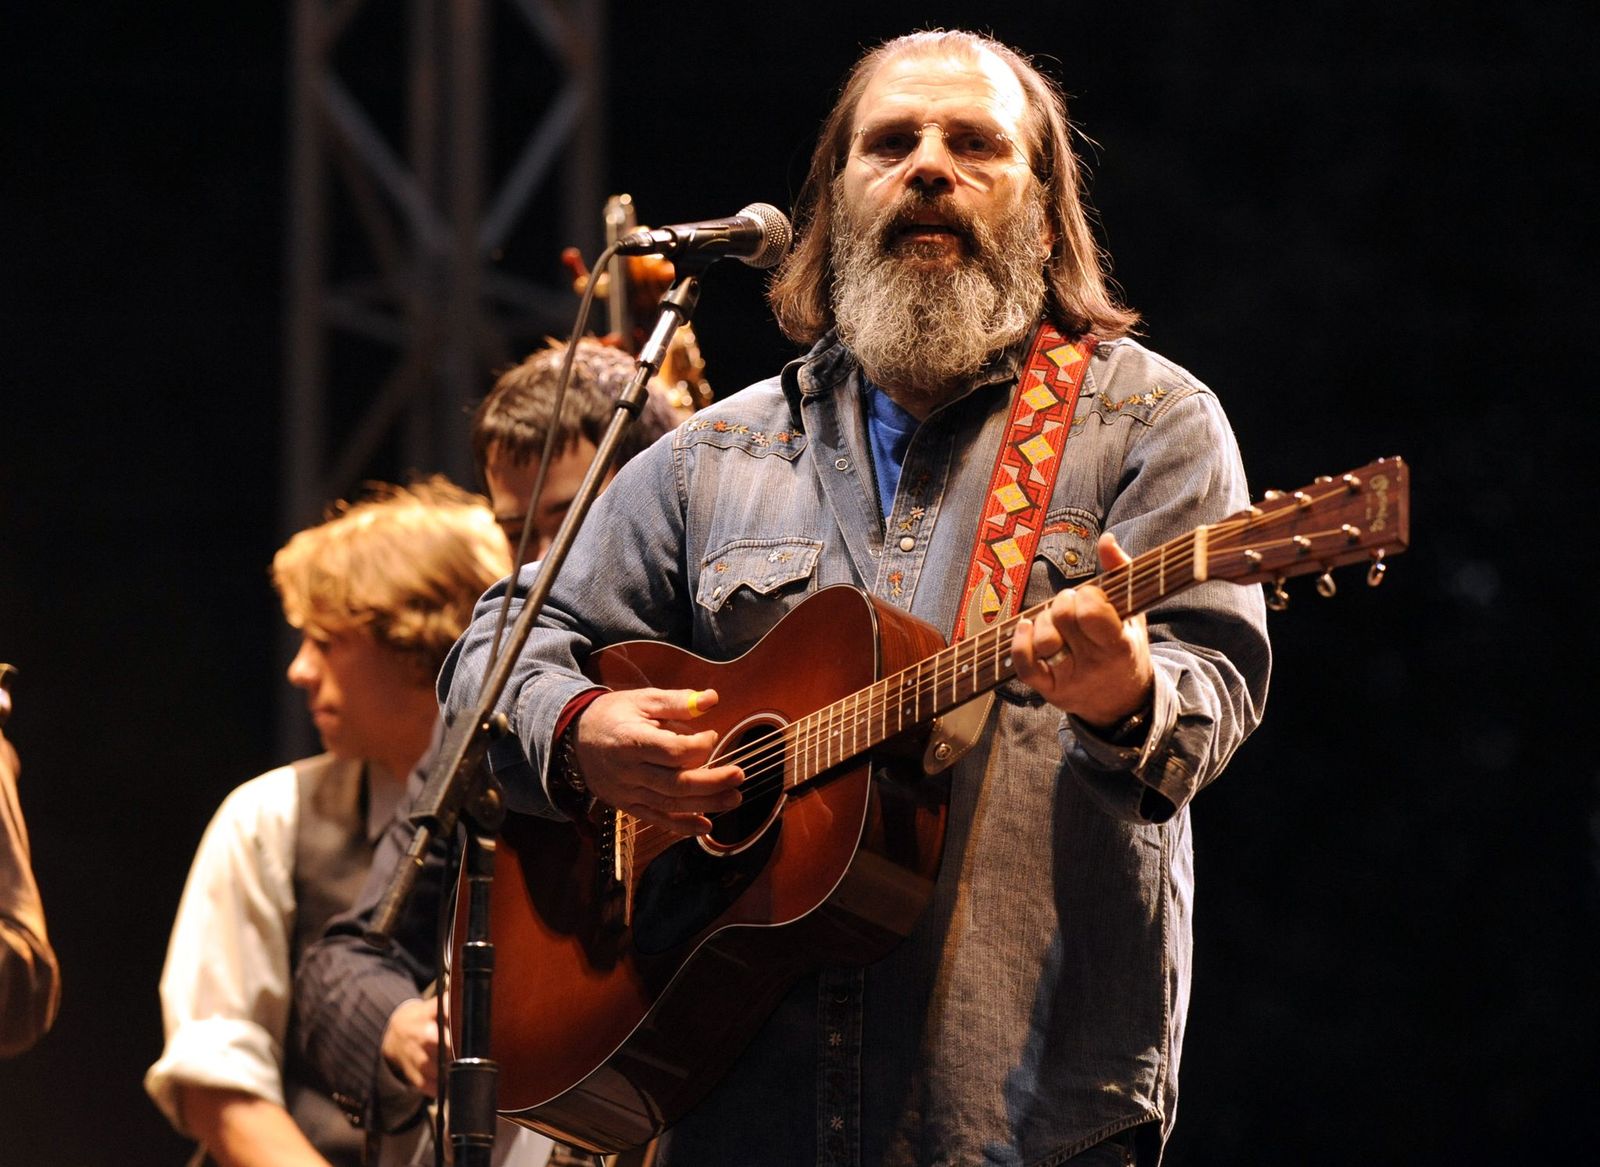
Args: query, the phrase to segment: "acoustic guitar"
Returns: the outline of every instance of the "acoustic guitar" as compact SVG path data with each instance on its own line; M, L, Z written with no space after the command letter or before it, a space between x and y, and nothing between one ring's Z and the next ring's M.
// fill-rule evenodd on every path
M942 849L949 779L923 770L922 754L933 720L1015 677L1009 652L1016 616L949 646L934 628L846 584L820 590L796 607L744 656L720 664L656 641L623 642L594 652L586 671L607 687L716 688L721 700L698 724L719 732L715 761L737 762L746 773L741 807L715 817L711 835L693 839L653 828L610 808L598 807L583 824L511 815L497 843L489 928L497 956L491 1003L501 1114L571 1144L607 1154L646 1143L687 1112L716 1083L791 985L814 967L877 960L908 933L932 893ZM1124 619L1201 582L1266 583L1278 608L1287 577L1319 572L1318 591L1331 595L1333 567L1365 561L1369 584L1381 581L1386 559L1408 546L1408 472L1401 458L1388 458L1291 493L1271 492L1258 505L1170 541L1094 578Z

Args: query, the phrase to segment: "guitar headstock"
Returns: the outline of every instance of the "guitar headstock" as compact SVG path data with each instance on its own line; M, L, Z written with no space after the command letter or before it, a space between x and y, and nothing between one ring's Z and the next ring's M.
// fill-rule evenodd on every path
M1279 584L1288 577L1319 572L1319 590L1326 595L1334 591L1331 569L1355 562L1369 563L1368 582L1374 585L1381 580L1386 558L1405 550L1409 542L1409 470L1400 457L1383 458L1338 477L1323 477L1295 492L1269 491L1257 505L1205 528L1205 577L1243 583L1262 581ZM1273 595L1286 601L1280 586Z

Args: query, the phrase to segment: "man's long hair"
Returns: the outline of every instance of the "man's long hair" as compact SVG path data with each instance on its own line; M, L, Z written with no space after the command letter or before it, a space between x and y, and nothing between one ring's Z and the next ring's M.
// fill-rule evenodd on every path
M874 74L888 59L908 54L974 57L990 52L1010 66L1026 93L1028 110L1024 126L1031 169L1041 186L1047 219L1056 241L1044 269L1047 291L1046 310L1066 337L1091 333L1104 339L1125 335L1136 327L1140 315L1120 302L1106 275L1106 257L1094 239L1064 99L1058 87L1018 52L986 36L961 30L914 32L882 44L862 57L848 76L818 138L807 176L793 210L801 240L776 272L768 291L769 303L785 335L800 344L812 344L834 326L831 292L834 276L829 242L834 226L834 178L848 162L855 111Z

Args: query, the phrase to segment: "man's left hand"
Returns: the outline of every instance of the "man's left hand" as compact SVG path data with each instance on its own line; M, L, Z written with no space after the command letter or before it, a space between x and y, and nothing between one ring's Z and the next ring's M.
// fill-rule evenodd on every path
M1154 671L1150 656L1147 629L1143 614L1122 621L1104 592L1096 586L1086 586L1059 591L1039 618L1018 621L1011 649L1018 677L1061 710L1076 715L1093 727L1107 729L1146 706L1152 700ZM1132 561L1109 532L1101 535L1098 546L1103 571Z

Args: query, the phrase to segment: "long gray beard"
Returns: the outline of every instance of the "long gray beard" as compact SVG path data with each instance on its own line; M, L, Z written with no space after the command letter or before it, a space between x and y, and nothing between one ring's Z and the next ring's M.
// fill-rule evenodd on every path
M848 212L836 181L837 226L831 244L834 313L840 335L874 383L917 395L936 406L965 384L994 355L1024 338L1038 321L1045 299L1045 283L1038 251L1044 212L1038 197L1027 198L1018 211L995 224L964 216L957 225L967 233L969 255L954 263L930 263L916 257L916 244L901 244L901 254L889 249L889 238L897 223L915 212L923 198L910 190L892 207L863 224Z

